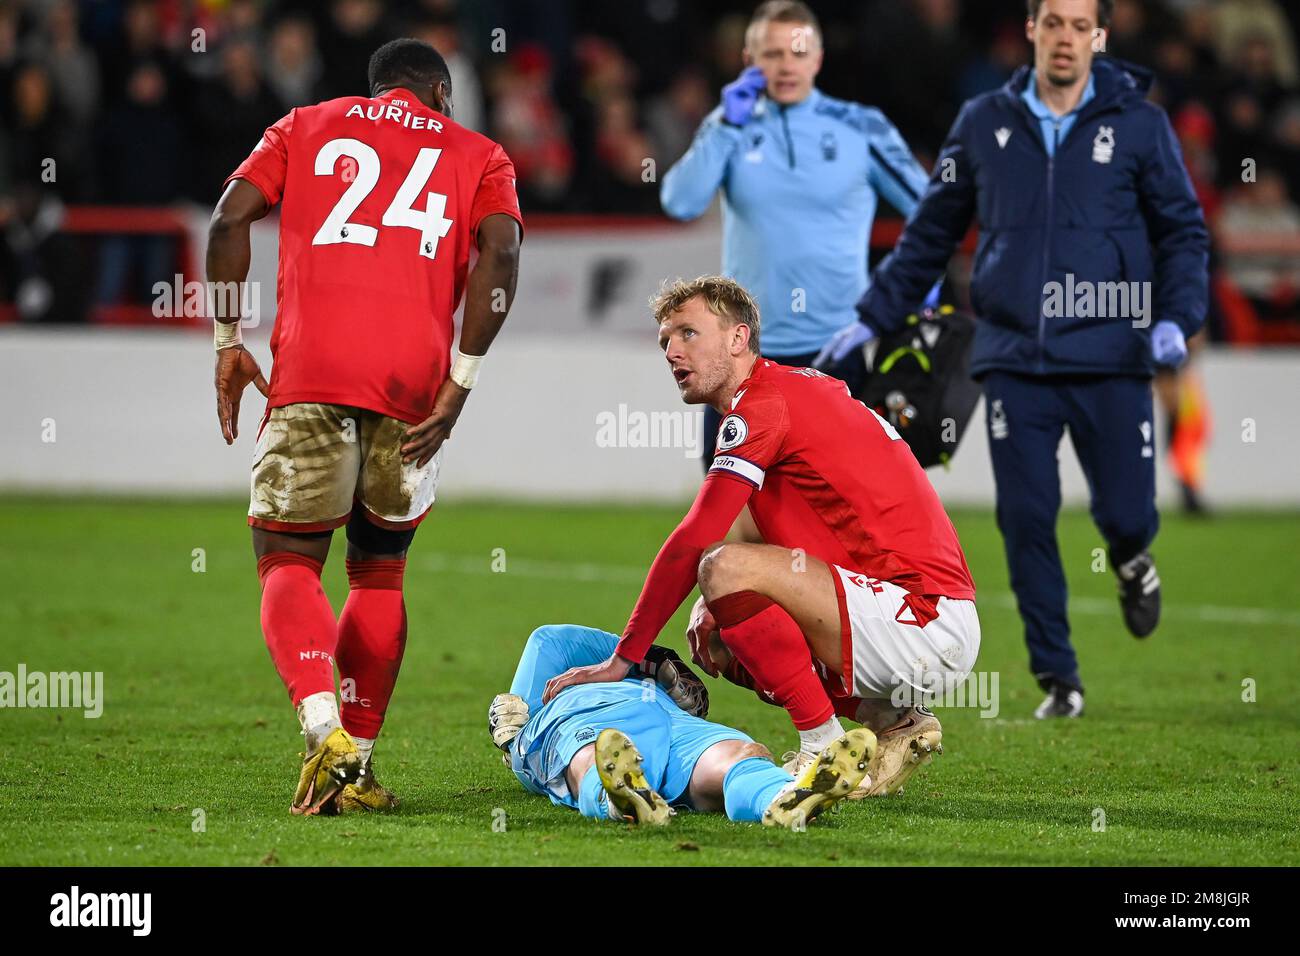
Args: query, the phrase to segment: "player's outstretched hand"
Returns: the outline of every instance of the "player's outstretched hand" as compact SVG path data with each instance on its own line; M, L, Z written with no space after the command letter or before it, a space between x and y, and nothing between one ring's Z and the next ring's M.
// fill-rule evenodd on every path
M430 461L450 434L464 406L469 391L448 378L442 384L435 398L433 410L430 416L420 423L407 430L405 434L406 442L400 449L404 464L414 462L421 468Z
M241 344L221 349L216 353L215 384L219 424L227 444L231 445L238 436L238 421L241 398L246 387L251 381L265 398L269 396L268 385L254 357Z
M692 609L686 633L691 653L692 661L698 665L711 677L718 677L719 673L709 652L709 638L717 629L716 623L702 596L697 599Z
M542 700L544 704L548 703L566 687L580 684L608 682L615 682L623 680L634 665L615 654L608 660L602 663L573 668L550 679L546 684Z

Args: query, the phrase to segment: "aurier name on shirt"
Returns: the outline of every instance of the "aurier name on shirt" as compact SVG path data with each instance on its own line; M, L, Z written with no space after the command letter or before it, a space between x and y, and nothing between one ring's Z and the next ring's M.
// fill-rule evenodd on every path
M372 121L385 120L397 122L403 127L416 130L427 129L437 132L442 132L443 126L439 120L433 117L417 114L401 108L408 105L405 100L395 100L389 104L376 104L365 106L356 103L346 111L345 118L358 117Z

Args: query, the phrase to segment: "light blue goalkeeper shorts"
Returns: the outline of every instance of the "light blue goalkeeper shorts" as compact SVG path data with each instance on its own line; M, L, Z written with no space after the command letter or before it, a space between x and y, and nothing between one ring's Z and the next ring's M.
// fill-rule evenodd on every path
M704 752L717 743L728 740L752 741L751 737L738 730L685 713L652 681L631 678L616 683L586 684L567 687L553 700L535 712L510 747L511 767L525 789L548 796L553 803L578 808L577 796L570 794L564 773L577 751L594 742L601 731L613 727L631 737L644 759L643 769L649 783L669 803L689 808L688 787L696 764ZM588 641L599 639L612 650L618 637L595 629L564 625L553 629L580 632L562 637ZM527 700L540 701L540 688L516 685L511 690ZM562 636L552 632L552 640Z

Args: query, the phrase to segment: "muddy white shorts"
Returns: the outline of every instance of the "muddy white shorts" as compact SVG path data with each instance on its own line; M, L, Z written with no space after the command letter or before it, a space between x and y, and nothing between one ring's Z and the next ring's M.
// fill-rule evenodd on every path
M317 403L303 403L276 407L269 412L259 433L252 467L249 524L272 531L309 532L334 529L348 522L355 505L364 509L370 522L395 531L417 527L434 502L443 448L423 467L402 462L400 450L408 424L376 412L354 407Z
M915 596L895 584L832 565L840 606L843 662L842 680L846 692L857 697L887 699L899 688L911 688L917 695L954 689L973 671L980 647L980 626L974 602L943 597L933 598Z

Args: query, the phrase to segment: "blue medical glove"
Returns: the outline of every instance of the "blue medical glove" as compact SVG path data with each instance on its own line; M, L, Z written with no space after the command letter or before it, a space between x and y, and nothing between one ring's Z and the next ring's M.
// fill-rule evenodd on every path
M736 126L743 126L751 117L760 93L765 89L766 81L761 69L755 65L744 70L736 80L724 87L722 93L723 115L726 122Z
M1151 334L1152 357L1157 365L1176 368L1184 363L1188 356L1187 344L1181 328L1173 320L1163 320L1156 323Z
M835 365L844 360L853 350L861 347L876 337L872 328L860 321L855 321L836 332L815 358L813 366L820 369L825 365Z

